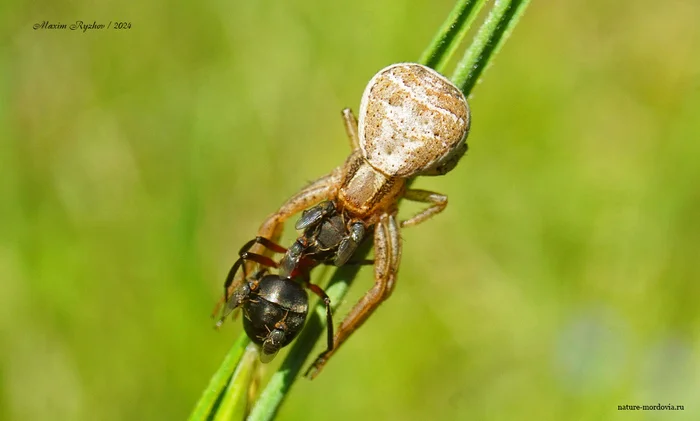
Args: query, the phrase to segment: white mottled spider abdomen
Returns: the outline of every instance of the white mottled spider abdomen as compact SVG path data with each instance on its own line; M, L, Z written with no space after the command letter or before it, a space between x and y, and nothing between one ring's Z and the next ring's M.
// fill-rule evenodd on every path
M360 105L358 130L360 147L365 158L373 167L389 176L406 178L421 175L437 175L444 174L453 168L467 149L466 139L470 124L470 113L464 94L447 79L432 69L416 63L398 63L380 70L370 81L364 92Z

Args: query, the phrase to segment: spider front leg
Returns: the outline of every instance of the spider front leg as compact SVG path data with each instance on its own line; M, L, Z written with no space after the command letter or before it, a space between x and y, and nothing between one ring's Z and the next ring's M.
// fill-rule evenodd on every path
M413 201L432 204L427 208L410 218L401 222L399 227L403 228L417 225L426 220L441 212L446 208L448 201L447 196L437 193L424 190L413 189L405 191L403 198Z
M374 240L375 260L375 281L374 285L349 312L338 328L335 334L332 348L320 354L307 371L305 375L311 379L315 378L320 372L328 361L357 328L361 326L384 300L388 298L393 290L401 256L401 242L399 228L393 215L383 214L375 229Z

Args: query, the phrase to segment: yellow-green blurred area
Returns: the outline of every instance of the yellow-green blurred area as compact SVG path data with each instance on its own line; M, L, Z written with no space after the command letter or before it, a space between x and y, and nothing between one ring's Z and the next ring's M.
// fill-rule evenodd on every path
M3 37L0 50L0 420L176 420L186 418L241 329L239 320L216 332L209 316L240 246L254 236L261 221L301 187L342 163L349 149L339 113L343 106L357 109L365 84L378 69L395 62L417 60L452 7L451 1L200 1L187 3L152 0L148 2L10 2L0 6ZM419 179L413 186L448 194L450 203L444 214L405 232L401 270L395 293L343 347L316 380L299 379L278 416L285 420L555 420L700 419L700 307L700 3L691 0L534 2L473 93L470 151L448 176ZM77 20L100 23L131 22L131 30L33 30L37 22L72 24ZM336 320L372 285L372 270L363 268ZM624 412L617 405L656 405L685 405L685 411ZM402 217L421 208L407 203Z

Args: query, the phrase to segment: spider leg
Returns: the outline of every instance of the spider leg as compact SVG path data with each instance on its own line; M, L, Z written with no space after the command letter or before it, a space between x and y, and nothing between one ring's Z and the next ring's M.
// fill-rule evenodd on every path
M353 151L359 149L358 122L353 112L350 108L346 108L342 110L342 114L344 122L346 132L350 141L350 146Z
M316 377L328 361L353 332L363 324L382 302L388 298L393 290L396 276L398 270L401 252L401 242L398 225L393 215L383 214L375 230L374 239L375 261L375 281L374 285L349 312L336 331L334 338L333 349L321 353L306 372L306 376L312 379Z
M408 200L431 204L428 208L418 213L407 220L401 221L400 226L402 228L418 225L428 219L441 212L446 208L448 200L446 195L424 190L411 189L406 191L403 197Z

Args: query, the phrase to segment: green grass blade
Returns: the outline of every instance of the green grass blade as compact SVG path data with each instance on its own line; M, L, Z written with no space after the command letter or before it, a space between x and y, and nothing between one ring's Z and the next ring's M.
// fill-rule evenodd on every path
M229 351L221 365L211 379L209 384L201 396L189 418L189 421L203 421L212 419L218 408L217 402L221 399L222 393L226 390L231 379L240 362L246 346L251 342L244 332L234 344Z
M249 343L231 379L219 405L218 405L214 421L220 421L241 420L245 418L247 407L248 393L255 370L256 371L259 355L259 350L254 344Z
M460 61L451 79L467 96L470 94L478 79L506 40L529 4L529 0L496 0L485 21L480 28L473 41Z
M419 62L440 72L444 72L445 67L461 43L468 30L484 4L485 0L458 0L455 6L448 16L429 46L424 52L420 58Z

